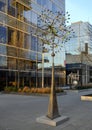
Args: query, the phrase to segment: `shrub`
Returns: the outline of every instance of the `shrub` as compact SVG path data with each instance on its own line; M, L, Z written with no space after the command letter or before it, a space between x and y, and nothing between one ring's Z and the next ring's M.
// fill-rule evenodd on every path
M22 91L22 92L29 93L31 91L29 87L25 86Z
M5 87L4 90L6 92L17 92L17 88L13 86L7 86L9 87Z
M31 93L34 93L35 92L35 88L31 88Z
M38 88L37 93L42 93L42 89L40 88Z
M18 92L22 92L22 89L20 88L19 87Z
M46 93L46 89L44 88L42 88L41 93Z
M47 87L46 88L45 93L49 94L51 92L51 88Z
M55 89L56 93L59 93L65 91L61 88L56 87L58 88Z
M5 87L4 90L6 92L11 92L11 87Z
M15 87L12 87L11 91L16 92L19 90Z

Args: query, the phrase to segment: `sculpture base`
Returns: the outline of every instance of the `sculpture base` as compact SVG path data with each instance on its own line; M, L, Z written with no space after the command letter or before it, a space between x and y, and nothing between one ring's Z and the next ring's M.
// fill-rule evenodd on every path
M61 116L56 118L52 120L45 116L41 116L43 117L39 117L35 120L39 123L41 123L53 126L55 126L59 125L63 123L69 119L69 117L65 116Z

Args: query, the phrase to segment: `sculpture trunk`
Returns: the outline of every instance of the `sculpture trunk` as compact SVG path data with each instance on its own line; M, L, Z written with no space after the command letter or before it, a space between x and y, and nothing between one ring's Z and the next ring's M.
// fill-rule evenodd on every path
M58 110L57 99L55 90L55 86L54 73L54 58L55 54L53 52L52 54L52 76L51 89L50 97L49 102L48 110L47 117L51 119L54 119L60 116Z

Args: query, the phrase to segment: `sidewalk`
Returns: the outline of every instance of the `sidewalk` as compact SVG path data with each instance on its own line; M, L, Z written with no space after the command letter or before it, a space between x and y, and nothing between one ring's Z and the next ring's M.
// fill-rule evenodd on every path
M46 114L47 110L49 97L31 96L16 95L10 94L11 95L5 94L0 94L0 130L92 130L92 102L88 101L81 101L80 98L81 95L92 93L92 89L91 91L87 91L78 93L67 91L67 95L58 96L58 101L59 111L61 115L68 116L70 119L66 122L56 127L52 127L47 125L37 123L36 120L36 118Z

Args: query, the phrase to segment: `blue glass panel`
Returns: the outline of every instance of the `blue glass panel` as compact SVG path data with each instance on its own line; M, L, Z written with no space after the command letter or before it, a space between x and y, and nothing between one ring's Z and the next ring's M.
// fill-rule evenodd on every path
M15 9L11 4L11 0L8 0L8 14L14 16L15 16Z
M7 61L6 57L2 56L0 56L0 68L6 68L7 66Z
M7 47L4 45L0 44L0 54L5 55L7 55Z
M41 4L41 0L37 0L37 2L40 6Z
M6 35L7 31L7 28L3 27L4 26L0 26L0 43L6 43L6 39L7 39L6 37L7 33Z
M0 11L4 11L5 9L5 3L1 1L0 2Z
M36 51L37 49L37 38L34 36L32 36L31 49L31 50Z
M31 60L36 60L36 56L37 56L36 52L31 52Z

